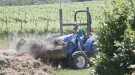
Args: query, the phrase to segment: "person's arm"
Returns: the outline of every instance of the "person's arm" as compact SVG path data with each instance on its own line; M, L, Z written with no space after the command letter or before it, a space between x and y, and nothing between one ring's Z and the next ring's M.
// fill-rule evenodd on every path
M78 27L76 31L76 33L80 33L81 29L81 27Z

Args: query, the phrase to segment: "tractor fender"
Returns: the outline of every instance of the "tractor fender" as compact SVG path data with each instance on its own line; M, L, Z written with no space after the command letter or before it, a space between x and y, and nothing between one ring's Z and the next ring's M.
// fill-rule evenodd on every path
M97 37L96 35L92 35L91 37L87 39L85 46L85 50L88 52L92 51L89 49L91 49L91 45L94 39L98 38Z

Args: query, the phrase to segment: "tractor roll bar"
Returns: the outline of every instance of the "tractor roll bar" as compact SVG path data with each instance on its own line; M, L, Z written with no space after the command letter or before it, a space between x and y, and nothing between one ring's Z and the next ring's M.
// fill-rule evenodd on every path
M91 15L89 11L89 7L88 6L86 10L78 11L76 11L74 17L74 21L78 21L77 20L76 16L77 18L77 13L84 12L88 13L87 14L87 23L81 23L78 25L87 25L87 35L91 34L91 26L92 22ZM68 23L63 23L62 10L63 9L59 9L60 23L60 34L63 35L63 26L72 26L74 24L70 23L72 24Z
M78 21L76 19L77 13L82 12L86 12L88 14L87 19L89 16L91 22L91 16L89 12L90 11L77 11L76 13L75 11L74 21Z
M87 14L87 31L88 29L87 33L91 32L91 27L92 21L90 13L87 9L87 11L83 10L85 11L79 11L75 12L74 21L77 22L77 18L75 17L77 17L77 13L84 12L88 13ZM90 30L89 31L89 29L90 29Z

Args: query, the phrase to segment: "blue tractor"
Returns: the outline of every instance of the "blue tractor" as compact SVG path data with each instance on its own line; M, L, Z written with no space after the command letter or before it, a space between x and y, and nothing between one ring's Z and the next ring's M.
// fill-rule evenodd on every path
M89 65L87 64L91 65L90 64L89 58L91 57L95 57L96 55L97 53L98 55L98 47L97 49L98 42L96 40L96 36L94 35L89 35L84 37L86 38L79 39L77 38L77 34L70 34L68 35L57 37L62 40L63 40L63 41L68 43L68 46L64 48L62 49L64 50L62 50L65 55L65 57L59 58L59 63L63 68L70 67L74 69L80 69L85 68ZM82 45L80 46L82 46L82 50L78 49L80 48L77 42L77 40L79 41L83 41Z
M65 57L63 57L56 59L55 60L59 61L54 64L58 63L57 64L59 63L60 64L62 68L66 68L69 67L75 69L79 69L86 68L89 64L90 66L90 63L89 58L91 57L95 57L96 55L97 53L98 55L98 43L96 39L97 37L96 35L92 35L90 34L91 30L91 25L87 25L88 29L87 36L86 34L83 38L79 38L78 35L79 34L70 34L57 37L62 40L68 44L68 46L62 49L62 50L65 55ZM87 17L88 21L91 18L90 13L87 11L77 11L75 14L75 20L76 22L76 17L77 13L82 12L86 12L88 14ZM81 45L78 45L78 43L79 41ZM91 24L91 20L90 23L87 24ZM81 48L83 49L78 49ZM82 47L79 47L80 46Z

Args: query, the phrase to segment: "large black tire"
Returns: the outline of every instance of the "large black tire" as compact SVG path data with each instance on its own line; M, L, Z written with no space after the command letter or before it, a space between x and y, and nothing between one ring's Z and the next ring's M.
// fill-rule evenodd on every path
M61 58L59 63L62 69L63 68L69 68L68 58Z
M85 53L81 51L76 51L70 56L69 57L69 66L74 69L82 69L87 67L88 63L88 58L86 54L87 53Z
M97 57L95 56L99 53L98 46L98 42L95 40L94 40L91 45L91 49L89 50L91 50L89 56L92 57Z
M49 59L49 63L50 63L52 67L58 68L59 63L59 59L57 58L53 58L55 59Z

